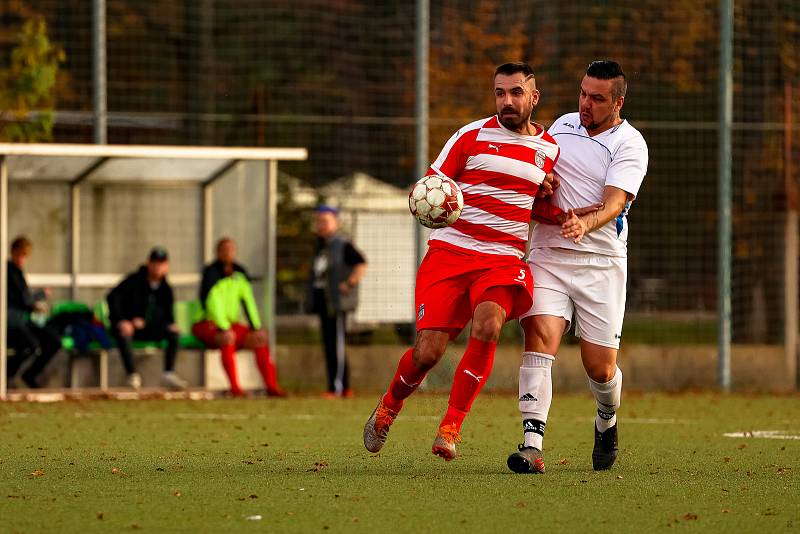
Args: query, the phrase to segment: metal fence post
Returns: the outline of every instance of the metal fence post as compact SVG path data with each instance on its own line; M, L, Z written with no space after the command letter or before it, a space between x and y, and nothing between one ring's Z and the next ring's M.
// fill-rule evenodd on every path
M731 292L732 200L731 187L732 165L733 65L733 0L720 0L719 114L718 183L718 215L719 219L718 232L718 376L720 389L728 392L731 387Z

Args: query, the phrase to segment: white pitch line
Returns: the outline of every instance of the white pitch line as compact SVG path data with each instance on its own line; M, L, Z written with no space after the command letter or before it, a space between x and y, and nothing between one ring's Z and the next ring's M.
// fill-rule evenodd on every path
M784 431L776 430L758 430L754 431L734 432L728 433L724 433L723 436L733 438L751 438L770 439L793 440L800 440L800 434L788 434Z

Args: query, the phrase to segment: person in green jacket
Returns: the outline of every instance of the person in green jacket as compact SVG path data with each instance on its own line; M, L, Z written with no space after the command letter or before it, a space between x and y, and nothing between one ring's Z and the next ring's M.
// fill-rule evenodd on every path
M275 365L270 356L267 333L263 329L250 282L246 271L241 265L235 262L236 252L236 245L233 239L225 237L217 243L217 260L204 268L200 290L200 300L203 306L205 316L203 320L193 325L192 331L194 335L209 347L220 349L223 367L230 381L232 395L239 397L245 395L238 382L235 354L237 349L247 348L253 350L258 368L262 376L268 395L282 397L285 393L278 384ZM240 322L242 307L244 308L247 323Z

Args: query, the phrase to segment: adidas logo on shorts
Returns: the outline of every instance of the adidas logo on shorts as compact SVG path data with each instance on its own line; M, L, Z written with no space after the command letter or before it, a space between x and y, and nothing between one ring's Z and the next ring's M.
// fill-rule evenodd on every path
M530 393L526 393L518 399L520 400L518 401L532 401L536 402L539 400L535 396Z

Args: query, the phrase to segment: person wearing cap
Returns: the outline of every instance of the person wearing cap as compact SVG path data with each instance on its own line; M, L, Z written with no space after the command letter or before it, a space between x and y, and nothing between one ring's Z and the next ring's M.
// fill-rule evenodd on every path
M339 214L336 208L324 204L317 207L315 213L315 229L317 236L314 254L311 264L306 300L307 312L318 314L327 369L328 389L324 396L329 398L352 397L352 392L349 383L349 367L345 353L345 330L347 313L355 310L358 303L358 286L366 272L367 264L364 257L351 242L339 233Z
M115 341L127 374L127 385L138 390L142 384L141 376L136 371L133 357L132 340L151 341L165 341L164 358L164 370L161 380L161 385L174 389L184 389L189 384L174 372L179 336L179 331L174 319L173 311L174 299L173 291L167 280L169 260L167 251L161 247L155 247L150 252L146 263L129 275L107 294L112 337Z
M267 332L263 329L249 277L243 266L236 262L236 242L227 236L217 242L217 260L204 267L199 295L204 311L204 318L192 326L192 333L208 347L219 349L224 370L229 378L231 395L235 397L243 397L248 395L239 385L236 363L236 349L248 349L252 350L268 396L281 397L287 395L278 384L276 366L270 354ZM242 309L244 309L247 324L241 321Z

